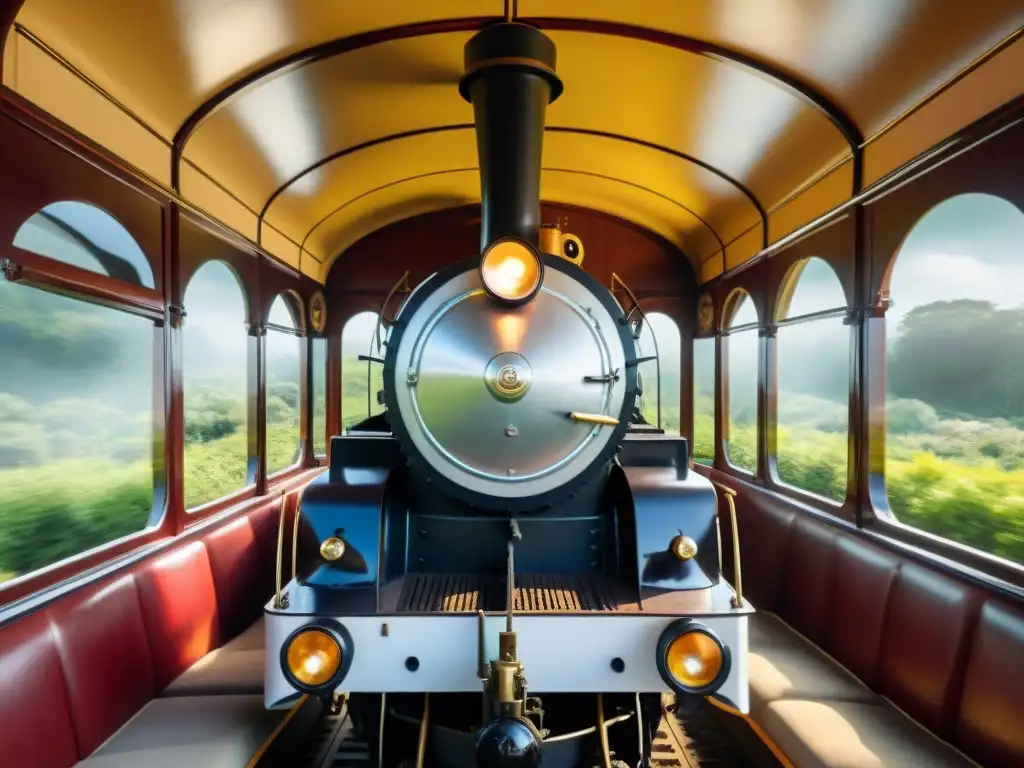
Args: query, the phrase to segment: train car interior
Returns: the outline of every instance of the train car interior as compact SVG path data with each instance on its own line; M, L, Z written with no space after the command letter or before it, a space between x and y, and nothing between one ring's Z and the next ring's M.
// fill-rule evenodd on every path
M1020 0L651 0L380 0L0 0L0 765L12 768L758 768L1024 768L1024 3Z

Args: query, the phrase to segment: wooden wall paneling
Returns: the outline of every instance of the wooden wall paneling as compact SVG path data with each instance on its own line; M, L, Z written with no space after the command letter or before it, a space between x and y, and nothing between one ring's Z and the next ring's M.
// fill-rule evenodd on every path
M871 222L871 239L868 245L872 278L870 300L877 301L877 291L887 288L889 274L894 258L907 234L930 209L952 196L969 193L983 193L1003 197L1024 211L1024 186L1021 182L1019 169L1024 168L1024 98L1015 109L1004 117L1002 127L949 159L926 168L868 201L865 207Z
M107 171L86 162L52 141L38 125L33 129L0 110L0 145L5 171L0 177L0 243L12 243L19 228L32 215L48 204L64 200L75 200L89 203L103 209L120 222L136 241L146 256L153 271L156 290L161 292L163 285L163 200L157 196L149 194L140 186L131 184Z

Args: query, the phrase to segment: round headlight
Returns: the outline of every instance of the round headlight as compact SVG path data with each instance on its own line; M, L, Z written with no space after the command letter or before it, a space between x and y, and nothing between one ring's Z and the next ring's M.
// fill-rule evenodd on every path
M488 294L502 302L514 304L523 303L531 299L539 290L543 276L543 267L539 256L528 244L517 239L508 238L496 241L490 245L481 257L480 274L483 285Z
M731 655L715 634L708 627L684 620L672 624L663 632L658 644L658 667L663 679L675 692L707 694L716 690L728 675Z
M341 646L326 630L316 628L299 631L292 637L287 646L285 656L288 671L297 684L310 688L318 688L330 682L335 676L342 665L343 657Z
M721 672L724 660L721 646L709 636L701 632L689 632L678 637L669 644L666 655L666 667L673 678L686 688L701 689L713 683Z

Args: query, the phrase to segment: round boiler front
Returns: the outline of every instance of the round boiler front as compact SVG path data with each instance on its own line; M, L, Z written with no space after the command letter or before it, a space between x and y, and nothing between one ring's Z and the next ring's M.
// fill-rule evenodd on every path
M422 459L432 472L476 496L518 499L548 494L574 481L600 458L621 429L571 419L570 412L625 419L627 348L610 295L602 298L573 274L558 268L546 270L543 285L531 302L511 309L495 304L483 290L477 270L470 268L438 275L400 315L401 334L389 340L389 362L384 373L392 422L407 451Z

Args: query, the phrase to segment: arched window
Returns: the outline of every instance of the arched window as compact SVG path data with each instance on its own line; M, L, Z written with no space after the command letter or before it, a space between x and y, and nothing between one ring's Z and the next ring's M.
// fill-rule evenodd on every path
M326 386L327 364L327 339L318 337L312 339L311 351L312 359L312 374L313 378L312 387L313 406L312 427L312 442L314 455L321 456L326 454L327 427L326 422Z
M696 462L708 465L713 464L715 451L714 438L715 380L715 338L700 338L693 341L693 410L694 416L692 456Z
M380 356L373 339L378 317L377 313L366 311L355 315L347 321L342 334L342 425L344 430L372 416L383 412L384 406L377 403L377 393L383 389L383 370L380 364L358 360L358 355Z
M945 200L920 219L907 236L894 261L888 285L891 302L886 314L886 489L891 511L900 522L1024 564L1024 389L1024 213L1006 200L985 194L965 194Z
M129 313L0 279L0 584L144 529L157 522L154 506L154 385L155 335L153 322ZM78 265L83 255L70 239L63 242L54 234L44 255ZM36 235L38 213L18 231L18 247L43 251L45 237ZM139 255L138 247L121 229Z
M757 434L758 324L757 312L748 294L740 289L730 299L726 311L728 335L724 340L727 350L727 433L725 442L726 458L732 466L755 473L757 465Z
M155 288L153 271L142 250L124 227L109 214L93 205L75 201L61 201L46 206L23 223L16 234L13 244L21 249L87 270L148 288Z
M776 312L777 336L777 448L775 460L776 473L781 482L838 502L843 501L846 494L848 434L850 329L845 323L847 301L838 277L828 263L816 256L793 264L783 283Z
M248 383L248 340L245 303L240 285L233 271L224 262L212 261L201 266L188 284L184 299L187 315L183 328L183 361L185 422L184 485L186 507L191 508L217 499L246 486L248 459L247 420Z
M678 435L680 431L680 384L681 372L680 355L681 345L678 327L673 319L663 313L653 312L646 315L638 343L641 356L659 355L660 377L661 426L667 434ZM658 424L659 386L659 365L654 361L640 363L638 369L643 382L642 405L642 415L649 424Z
M283 295L278 295L271 306L265 348L267 393L266 398L266 429L267 473L270 475L288 468L298 462L301 447L300 432L301 390L301 331L292 302Z

